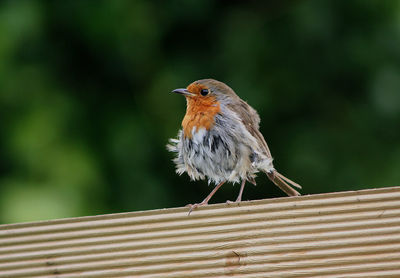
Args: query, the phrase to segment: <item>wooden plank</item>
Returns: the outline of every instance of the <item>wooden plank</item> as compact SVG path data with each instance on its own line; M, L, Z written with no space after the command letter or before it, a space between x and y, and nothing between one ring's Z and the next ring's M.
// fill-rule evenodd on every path
M0 278L13 277L204 277L400 277L400 187L272 199L244 202L237 204L219 204L197 209L189 217L187 208L179 208L116 214L7 225L0 225Z

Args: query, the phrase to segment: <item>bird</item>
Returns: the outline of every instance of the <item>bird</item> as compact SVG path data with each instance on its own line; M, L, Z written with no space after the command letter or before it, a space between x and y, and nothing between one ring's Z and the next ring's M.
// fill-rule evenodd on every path
M175 154L173 161L176 166L176 173L180 175L186 172L192 180L202 180L207 179L209 184L216 184L211 192L202 202L188 205L190 207L189 214L198 207L206 205L221 186L226 182L241 183L240 189L236 202L241 202L246 181L256 185L255 179L257 172L264 172L271 181L289 196L297 196L302 195L292 187L302 189L300 185L279 173L274 167L270 150L263 136L259 130L260 118L256 110L238 96L233 89L224 83L213 79L202 79L193 82L186 87L172 90L173 93L183 95L186 99L186 113L182 121L182 127L179 131L177 137L169 140L167 149Z

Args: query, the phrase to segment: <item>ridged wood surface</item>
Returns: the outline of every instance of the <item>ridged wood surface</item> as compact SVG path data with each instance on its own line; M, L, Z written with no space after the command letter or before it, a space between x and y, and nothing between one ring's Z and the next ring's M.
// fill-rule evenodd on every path
M147 277L261 277L400 277L400 187L252 201L238 204L222 204L199 208L188 217L188 208L179 208L106 215L7 225L0 225L0 277Z

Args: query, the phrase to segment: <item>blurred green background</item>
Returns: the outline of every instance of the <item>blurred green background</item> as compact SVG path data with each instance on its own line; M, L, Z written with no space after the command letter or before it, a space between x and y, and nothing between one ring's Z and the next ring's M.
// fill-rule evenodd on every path
M6 223L181 206L200 201L212 190L205 181L191 182L186 175L176 176L171 155L165 148L168 138L176 136L185 111L185 98L168 93L173 89L186 86L194 80L211 77L226 82L244 99L260 112L261 130L270 146L277 170L303 185L303 194L384 187L400 184L400 1L262 1L149 1L143 0L83 1L9 1L0 2L0 223ZM263 175L259 175L256 187L247 185L243 200L285 196ZM235 199L240 187L227 184L218 192L212 202L223 202Z

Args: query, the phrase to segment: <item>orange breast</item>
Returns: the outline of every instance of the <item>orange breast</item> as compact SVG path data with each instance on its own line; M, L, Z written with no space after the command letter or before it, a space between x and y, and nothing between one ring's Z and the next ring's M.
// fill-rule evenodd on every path
M192 138L192 131L195 126L197 131L201 128L208 130L214 125L215 121L215 117L220 111L220 106L213 96L205 97L187 97L187 109L186 114L182 122L183 131L186 138Z

